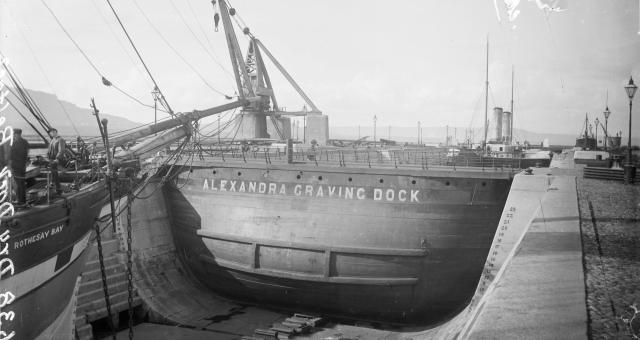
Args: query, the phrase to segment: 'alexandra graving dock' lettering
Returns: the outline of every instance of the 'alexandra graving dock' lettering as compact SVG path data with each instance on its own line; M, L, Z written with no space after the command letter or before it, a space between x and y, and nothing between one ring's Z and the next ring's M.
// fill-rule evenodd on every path
M287 195L301 197L306 197L350 199L364 200L368 199L376 201L391 201L415 203L420 203L419 196L420 190L408 189L382 188L374 188L343 186L299 184L264 182L228 180L204 179L203 183L202 190L207 191L251 193L271 195Z

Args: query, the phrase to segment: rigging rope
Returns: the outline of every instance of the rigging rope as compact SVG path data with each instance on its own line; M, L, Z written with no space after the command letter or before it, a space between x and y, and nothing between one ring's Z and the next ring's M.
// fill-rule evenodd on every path
M35 104L30 101L30 97L27 97L21 87L19 82L12 73L6 65L4 65L6 70L10 77L15 87L15 89L20 95L19 97L9 86L7 89L14 97L28 109L37 121L45 131L49 131L50 125L43 116Z
M90 59L85 53L71 36L69 33L59 20L58 18L52 10L46 3L44 0L40 0L42 4L46 7L50 14L52 15L59 26L63 31L65 34L71 41L78 50L84 57L85 59L90 65L94 70L98 74L102 75L102 74L97 67Z
M111 3L110 0L106 0L110 7L120 26L124 32L127 38L135 52L148 74L158 92L160 96L160 103L168 110L171 115L174 115L174 111L171 108L160 88L155 80L146 64L142 58L137 48L133 42L128 32L124 26L117 13Z
M80 134L75 124L71 118L68 112L62 103L59 99L57 94L54 89L51 82L38 59L31 46L31 45L26 37L19 28L18 30L19 34L25 42L31 55L36 63L40 71L43 75L51 91L54 95L56 97L56 101L64 113L77 135L81 135Z
M151 27L159 36L168 47L189 67L203 82L210 89L214 92L223 96L227 99L231 97L216 89L203 77L201 73L198 72L196 68L191 65L169 42L164 36L150 20L139 5L137 1L133 0L133 2L136 7Z
M62 24L58 18L52 10L44 1L45 0L40 0L42 4L46 7L49 12L54 18L58 25L80 53L91 67L102 79L102 83L106 86L113 86L117 90L137 102L147 107L153 108L155 106L144 104L139 100L127 93L123 90L119 88L115 87L115 85L105 77L82 49L76 42Z
M26 106L29 110L41 123L46 125L45 129L49 129L50 125L35 102L29 94L28 92L24 91L24 87L20 80L12 69L9 69L8 65L3 65L5 69L10 77L14 85L15 89L20 94L20 98L13 92L8 87L8 90Z
M99 15L105 25L108 29L111 35L117 43L120 48L124 53L127 57L136 70L142 77L141 77L148 87L152 85L140 69L139 67L140 65L135 62L133 58L117 36L115 32L112 28L107 19L95 2L99 0L90 0L94 8Z
M43 140L46 144L48 141L48 140L37 128L37 127L32 124L22 113L12 102L8 97L7 100L8 102L16 111L25 121Z
M219 61L219 57L215 52L214 46L205 31L202 24L195 11L191 5L191 1L187 1L186 2L192 14L195 18L199 28L205 38L209 44L210 49L213 55L213 60L227 76L227 80L229 80L231 87L234 88L235 86L235 81L233 78L233 76L228 69L223 66Z

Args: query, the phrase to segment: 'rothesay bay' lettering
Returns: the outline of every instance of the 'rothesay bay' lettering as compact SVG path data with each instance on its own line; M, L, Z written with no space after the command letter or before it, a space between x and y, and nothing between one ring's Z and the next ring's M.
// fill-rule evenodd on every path
M363 200L368 199L376 201L420 203L419 194L421 190L407 189L383 188L367 188L363 187L301 184L290 184L270 182L243 181L219 179L204 179L202 190L207 191L250 193L278 196L279 195L285 196L288 195L300 197L333 198L352 200Z

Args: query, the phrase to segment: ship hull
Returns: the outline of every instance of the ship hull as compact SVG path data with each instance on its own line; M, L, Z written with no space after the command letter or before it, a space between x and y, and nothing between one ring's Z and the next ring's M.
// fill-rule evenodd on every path
M56 199L49 205L38 205L22 211L9 218L2 218L2 233L9 231L8 249L14 270L12 275L2 275L2 284L3 292L9 291L15 296L14 300L2 309L4 311L12 311L16 317L10 322L3 322L2 330L8 334L15 332L15 338L24 339L34 339L49 327L68 304L73 293L77 276L81 273L84 267L87 246L95 220L105 202L107 192L103 183L96 183L81 191L61 199Z
M465 307L475 290L510 187L511 174L476 171L438 171L354 168L302 168L294 166L236 166L221 164L204 164L181 174L176 183L164 188L178 254L199 280L216 292L239 300L301 311L312 311L356 319L408 324L427 324L444 320Z

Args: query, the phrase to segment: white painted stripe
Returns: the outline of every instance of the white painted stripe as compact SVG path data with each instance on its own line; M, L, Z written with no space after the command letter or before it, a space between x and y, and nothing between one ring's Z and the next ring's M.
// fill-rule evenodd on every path
M71 298L63 311L42 333L35 338L35 340L64 340L73 339L74 330L75 311L77 299L77 293L81 282L81 278L77 277L73 293Z
M80 256L87 246L89 238L92 232L90 231L82 237L73 247L71 258L68 263L55 272L55 266L58 256L55 256L41 263L22 272L4 279L2 283L6 290L12 292L18 298L28 293L32 290L39 286L63 271Z

